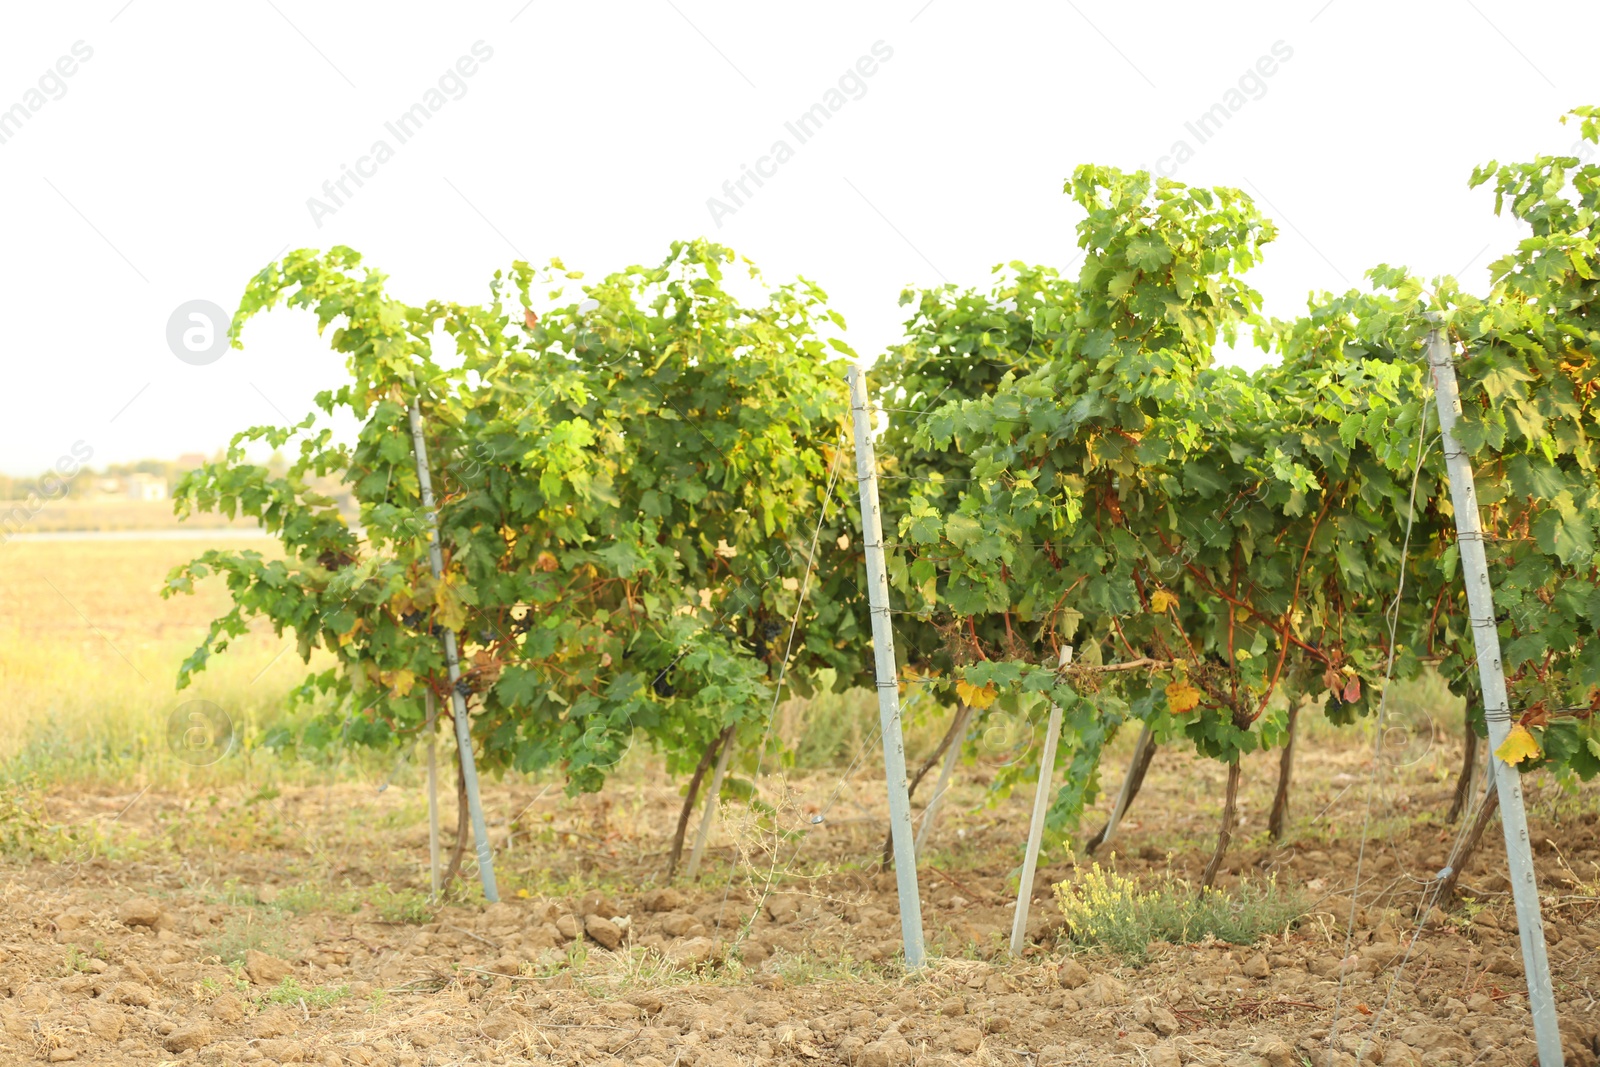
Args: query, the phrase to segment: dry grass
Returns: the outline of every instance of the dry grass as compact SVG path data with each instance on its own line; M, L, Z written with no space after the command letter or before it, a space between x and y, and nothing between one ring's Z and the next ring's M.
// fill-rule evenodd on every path
M176 670L202 639L211 620L228 609L229 597L220 579L199 584L196 595L163 600L158 594L170 569L216 545L245 546L271 557L280 549L267 538L243 540L219 533L216 540L14 540L0 545L0 687L8 697L0 709L0 777L32 779L42 784L73 782L205 785L237 780L240 761L271 760L282 772L322 774L327 768L291 765L252 748L268 727L284 719L288 692L306 673L289 637L277 638L265 624L218 656L188 690L175 690ZM878 711L870 691L854 690L784 704L775 724L779 744L796 752L799 766L812 769L875 759ZM199 771L174 758L167 745L168 719L181 704L195 699L211 701L225 710L239 734L238 757ZM934 748L947 725L943 712L912 700L906 709L908 749L914 759ZM393 757L345 752L336 758L371 764ZM639 772L636 759L617 770L625 777Z
M231 519L219 513L198 513L180 521L174 514L172 501L137 501L113 498L101 500L61 500L48 503L27 522L25 532L142 530L238 528L255 528L255 521L250 519Z
M196 596L162 600L158 594L169 569L210 547L206 541L13 541L0 547L0 690L7 696L0 708L0 767L6 777L54 781L210 782L237 772L234 757L212 768L195 769L175 758L167 743L169 718L183 702L202 698L221 706L233 721L244 759L251 758L250 743L266 725L284 716L287 690L301 678L304 670L288 639L275 637L267 627L233 644L191 688L179 692L174 686L178 667L200 642L211 619L226 609L229 598L220 581L205 582ZM269 555L277 550L274 543L263 539L250 544Z

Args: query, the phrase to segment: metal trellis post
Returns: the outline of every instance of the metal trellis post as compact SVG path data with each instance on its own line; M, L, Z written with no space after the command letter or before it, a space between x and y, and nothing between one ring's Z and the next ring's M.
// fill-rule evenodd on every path
M865 371L858 365L851 365L849 375L862 529L866 562L876 680L903 940L907 969L918 969L925 963L924 940L899 702L897 670L893 642L874 449L866 391Z
M1497 788L1530 1006L1540 1065L1560 1067L1563 1057L1519 771L1494 756L1510 732L1510 712L1474 477L1468 457L1453 434L1462 407L1449 342L1437 327L1429 335L1427 345L1455 518L1462 575L1465 583L1489 738L1489 769Z
M467 795L481 880L486 900L493 903L499 900L490 845L482 805L470 734L470 727L465 700L459 690L461 674L455 632L445 627L442 637L451 689L452 710L461 769ZM442 578L443 568L437 516L428 463L419 404L414 398L410 407L410 425L423 508L428 512L430 564L434 579Z
M1062 712L1059 704L1052 702L1044 745L1041 754L1038 780L1020 880L1010 944L1010 954L1019 957L1024 949L1037 861L1047 812L1050 804L1050 793L1057 747L1062 723Z

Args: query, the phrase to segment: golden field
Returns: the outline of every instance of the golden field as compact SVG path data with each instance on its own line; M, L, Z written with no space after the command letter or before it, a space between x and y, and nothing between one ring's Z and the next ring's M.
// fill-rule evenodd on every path
M231 519L217 512L200 512L180 520L174 513L172 500L140 501L112 498L85 500L69 499L48 502L28 520L26 527L29 532L79 531L162 530L184 528L190 529L255 528L255 520L246 518Z
M27 776L48 780L163 781L203 778L223 771L196 770L171 757L166 741L169 716L185 701L204 698L227 710L246 749L263 724L284 714L286 692L303 677L304 667L287 637L279 639L266 626L231 645L189 689L176 690L177 668L202 640L211 619L227 610L228 596L220 580L204 582L194 595L163 599L159 594L169 570L213 546L248 547L272 556L281 551L271 539L218 536L215 540L13 540L0 546L0 686L8 697L0 707L0 765L9 768L8 777Z

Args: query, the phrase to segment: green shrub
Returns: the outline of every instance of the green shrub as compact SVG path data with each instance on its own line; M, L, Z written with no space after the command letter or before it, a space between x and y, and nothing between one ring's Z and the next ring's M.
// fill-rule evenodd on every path
M46 819L44 806L39 791L20 785L0 787L0 854L26 862L36 857L57 861L71 851L74 844L71 834L62 828L51 826Z
M1074 944L1103 948L1133 962L1143 962L1153 941L1186 944L1213 938L1235 944L1252 944L1264 935L1291 925L1305 914L1307 908L1298 897L1279 888L1274 880L1258 885L1243 884L1231 894L1209 888L1197 892L1188 882L1164 875L1152 889L1141 889L1137 880L1094 866L1055 886L1056 897L1070 929L1070 939Z

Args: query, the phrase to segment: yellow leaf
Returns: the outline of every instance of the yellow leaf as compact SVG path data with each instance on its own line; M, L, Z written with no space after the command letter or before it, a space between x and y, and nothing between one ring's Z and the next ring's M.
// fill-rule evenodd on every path
M363 628L366 621L358 616L349 631L339 635L338 640L341 646L348 645Z
M381 679L393 689L397 695L403 696L407 695L412 691L415 681L414 672L404 669L400 669L389 674Z
M1155 613L1164 613L1178 605L1178 599L1176 595L1165 589L1159 589L1152 594L1150 601L1150 612Z
M459 631L466 623L467 607L447 578L440 582L435 592L435 618L438 624L452 631Z
M996 699L998 694L991 684L980 687L973 686L962 680L957 680L956 685L957 696L965 703L977 710L982 710L990 706Z
M1199 690L1186 682L1178 681L1170 684L1165 688L1169 709L1174 714L1182 714L1190 711L1197 707L1200 701L1201 694Z
M1509 765L1517 765L1525 760L1540 757L1542 753L1537 741L1526 727L1519 723L1513 725L1506 739L1495 751L1495 756Z

